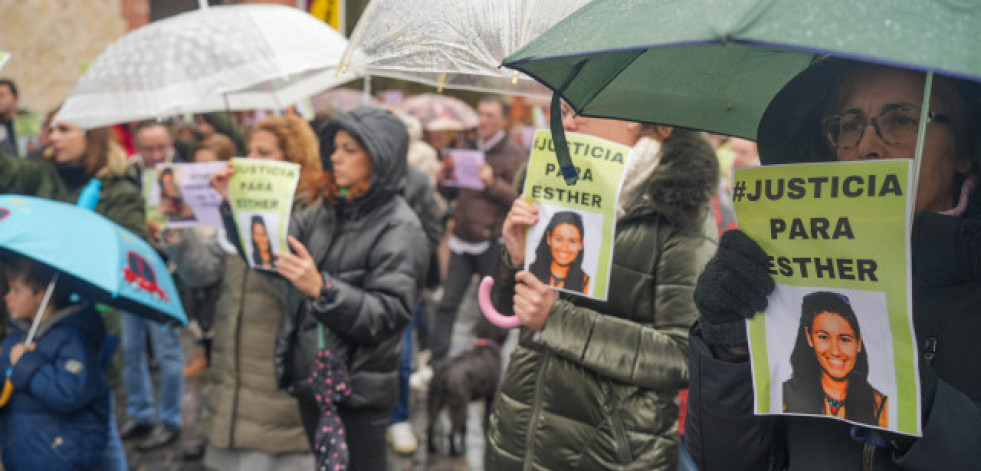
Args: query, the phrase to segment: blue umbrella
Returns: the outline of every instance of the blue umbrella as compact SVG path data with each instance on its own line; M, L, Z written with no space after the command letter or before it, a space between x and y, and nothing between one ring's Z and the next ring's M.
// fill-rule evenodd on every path
M58 283L67 283L77 292L91 301L106 304L162 323L187 325L187 320L173 280L164 262L149 244L106 218L88 209L65 203L26 196L0 195L0 249L11 251L52 267L59 272Z

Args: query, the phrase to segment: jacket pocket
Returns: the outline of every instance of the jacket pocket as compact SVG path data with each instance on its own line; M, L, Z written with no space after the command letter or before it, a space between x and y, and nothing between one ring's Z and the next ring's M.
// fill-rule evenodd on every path
M611 427L615 442L615 449L618 461L621 463L631 463L633 459L622 418L620 412L620 404L613 392L613 388L606 379L599 382L604 395L604 407L611 421Z

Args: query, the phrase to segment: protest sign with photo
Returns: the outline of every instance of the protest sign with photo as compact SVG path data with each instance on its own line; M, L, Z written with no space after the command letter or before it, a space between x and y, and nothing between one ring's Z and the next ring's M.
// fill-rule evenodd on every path
M732 196L741 229L769 255L769 270L776 284L765 313L758 313L747 324L752 360L756 413L819 416L911 435L921 435L917 352L913 335L909 243L909 159L768 166L736 170Z
M486 186L484 181L480 178L480 169L485 163L485 155L483 151L467 149L445 149L441 152L445 178L441 182L443 186L468 188L482 191Z
M607 298L615 231L615 211L630 149L626 146L592 136L567 132L569 150L579 174L577 184L570 186L565 182L556 159L551 133L540 129L536 134L528 164L523 196L539 208L539 222L528 229L524 268L557 290L602 300Z
M194 226L207 226L219 229L223 227L219 210L222 198L209 184L210 176L225 166L226 162L205 162L182 164L161 164L152 169L146 169L143 173L143 188L147 218L155 223L159 229L176 229Z
M289 249L286 240L290 215L295 191L299 178L300 166L294 163L259 159L232 158L234 172L229 182L229 202L240 238L239 243L245 252L249 265L255 269L274 270L275 253Z

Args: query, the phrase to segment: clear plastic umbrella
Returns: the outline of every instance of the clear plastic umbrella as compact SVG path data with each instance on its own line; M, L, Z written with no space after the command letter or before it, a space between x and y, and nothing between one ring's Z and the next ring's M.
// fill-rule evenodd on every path
M419 119L426 131L461 131L478 127L478 117L476 111L463 101L447 95L428 93L409 97L404 100L400 106L401 110Z
M353 32L342 69L362 70L365 74L398 78L428 84L438 88L454 88L504 94L548 97L551 93L526 75L499 67L503 59L585 4L589 0L566 0L561 2L542 0L372 0Z
M325 110L335 112L347 112L363 105L379 105L379 101L364 92L364 91L347 88L335 88L318 94L311 98L314 109L318 111Z
M278 5L250 4L213 7L189 12L147 25L129 33L107 47L92 63L62 107L58 118L88 128L135 120L163 117L179 113L239 109L279 109L357 76L353 74L339 75L335 71L348 40L323 22L298 9Z

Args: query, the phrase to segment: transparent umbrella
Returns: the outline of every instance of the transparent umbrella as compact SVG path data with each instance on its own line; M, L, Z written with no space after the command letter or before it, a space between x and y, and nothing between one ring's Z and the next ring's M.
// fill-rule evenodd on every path
M298 9L276 5L251 4L212 7L193 11L155 22L129 33L107 47L92 63L62 107L58 118L86 128L136 120L162 117L185 112L217 111L224 109L278 109L355 77L354 73L340 76L334 71L348 40L323 22Z
M362 105L378 105L379 101L362 91L348 88L335 88L318 94L312 97L311 101L315 110L326 110L336 112L345 112L353 110Z
M441 89L445 87L495 93L532 96L549 96L550 92L525 75L499 67L503 58L510 54L586 3L588 0L565 0L561 2L540 0L372 0L352 33L349 47L345 54L344 68L361 69L367 75L386 76L428 84Z
M405 112L419 119L422 123L424 129L428 131L461 131L477 127L478 121L477 113L467 104L461 100L447 95L428 93L409 97L399 106Z

